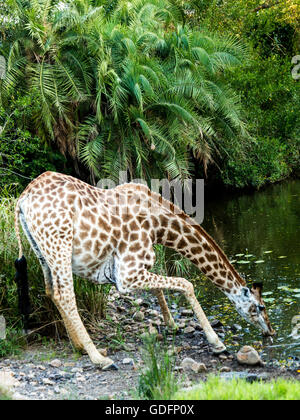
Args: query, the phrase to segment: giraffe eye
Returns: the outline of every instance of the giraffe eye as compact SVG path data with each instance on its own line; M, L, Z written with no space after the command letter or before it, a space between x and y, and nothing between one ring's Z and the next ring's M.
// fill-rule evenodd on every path
M265 308L266 307L262 305L258 305L258 309L261 313Z

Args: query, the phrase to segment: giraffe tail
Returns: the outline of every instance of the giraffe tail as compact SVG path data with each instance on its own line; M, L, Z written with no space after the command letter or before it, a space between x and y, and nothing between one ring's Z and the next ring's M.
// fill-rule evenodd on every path
M20 211L18 202L15 209L15 232L17 237L19 248L19 258L15 260L15 269L16 267L15 281L17 285L18 301L18 305L19 311L22 317L23 325L25 331L29 331L29 317L31 310L29 295L29 289L27 269L27 262L25 257L23 254L19 226L19 215Z

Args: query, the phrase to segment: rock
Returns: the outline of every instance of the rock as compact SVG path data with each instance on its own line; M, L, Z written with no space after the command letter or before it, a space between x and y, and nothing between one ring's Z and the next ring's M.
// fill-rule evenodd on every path
M85 377L81 375L77 375L76 377L76 381L81 382L85 382L86 381Z
M195 328L191 326L187 326L183 331L186 335L187 334L194 333L195 332Z
M135 300L134 303L134 304L138 306L142 305L143 301L143 299L139 298Z
M189 309L184 309L181 311L181 315L184 316L189 316L193 315L194 311L193 313L193 310Z
M134 362L132 358L124 358L122 362L124 364L133 364Z
M150 325L149 328L149 334L152 335L158 335L158 332L156 328L152 325Z
M99 352L102 356L107 357L108 352L107 349L108 348L101 348L100 347Z
M159 315L159 312L157 310L153 310L151 308L149 311L149 315L156 317L160 316Z
M43 378L42 381L45 385L52 385L50 386L56 385L54 384L56 383L48 378Z
M181 367L186 371L191 370L196 373L207 371L207 368L205 364L203 363L199 363L194 360L191 358L188 357L182 360Z
M243 346L239 351L237 354L237 359L240 364L251 365L251 366L258 365L264 365L264 364L260 357L258 353L253 347L249 346Z
M262 380L267 380L269 376L268 375L267 373L257 374L256 374L245 372L229 371L231 372L221 372L220 377L226 380L239 379L244 379L249 382L252 382Z
M242 326L238 324L233 324L231 328L232 330L237 331L241 331L242 330Z
M226 366L224 366L218 371L221 373L226 372L230 372L231 371L230 367Z
M62 366L62 362L58 359L53 359L53 360L49 362L49 364L50 366L58 368Z
M138 311L134 313L133 318L136 321L140 322L144 320L144 316L145 317L143 312L142 311Z
M211 324L212 328L216 328L221 327L223 326L222 322L216 319L212 320L210 324Z
M223 361L227 360L227 356L222 354L220 354L219 357L219 359Z

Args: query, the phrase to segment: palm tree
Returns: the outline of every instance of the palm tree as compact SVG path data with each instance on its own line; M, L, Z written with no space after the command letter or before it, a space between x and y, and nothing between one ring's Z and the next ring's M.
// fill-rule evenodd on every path
M238 97L224 81L224 70L243 61L245 54L243 46L233 38L219 38L203 30L196 30L183 23L182 11L169 0L141 0L108 2L87 0L66 0L62 1L40 0L10 0L11 8L15 17L14 37L7 42L3 40L1 52L7 59L7 76L2 82L0 92L2 105L6 106L12 101L16 92L29 91L39 105L38 110L32 116L34 129L43 138L55 141L63 153L69 153L73 158L77 156L89 168L92 179L103 177L117 178L120 170L127 170L131 177L142 177L146 179L163 176L184 179L192 174L191 154L206 167L216 153L224 153L246 136Z

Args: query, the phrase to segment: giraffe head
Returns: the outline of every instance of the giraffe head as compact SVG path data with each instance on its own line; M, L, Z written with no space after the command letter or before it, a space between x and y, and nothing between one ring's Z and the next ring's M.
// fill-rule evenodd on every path
M247 321L261 330L264 336L271 336L275 334L275 332L271 326L263 299L262 298L262 283L253 283L251 290L247 287L242 287L240 294L235 295L235 296L232 300L234 301L236 308L239 314Z

